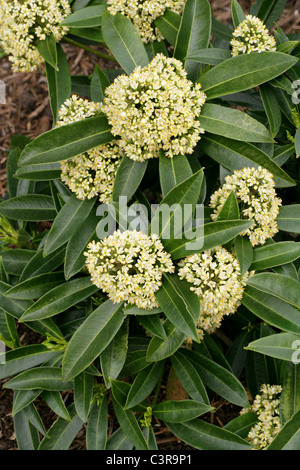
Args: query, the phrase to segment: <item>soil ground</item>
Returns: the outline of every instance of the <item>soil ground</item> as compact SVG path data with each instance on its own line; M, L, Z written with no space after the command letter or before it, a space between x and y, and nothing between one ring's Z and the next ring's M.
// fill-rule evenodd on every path
M6 104L0 106L0 197L4 197L6 193L6 161L11 137L15 134L21 134L34 138L50 129L52 125L52 121L48 95L46 78L43 70L37 72L25 74L12 72L10 62L3 57L0 61L0 79L6 84ZM0 450L16 450L17 446L11 413L12 407L12 391L0 389ZM63 46L66 53L72 75L91 75L96 64L103 68L107 66L103 60L85 51L67 44ZM204 416L205 419L214 424L222 427L239 413L239 408L216 396L212 399L212 404L216 409L215 413ZM300 32L300 0L290 0L278 24L287 33ZM164 450L190 450L191 448L178 440L158 421L155 426L159 449ZM215 17L225 23L231 20L231 0L210 0ZM54 414L49 413L49 409L40 399L36 404L47 429L54 419ZM85 450L85 430L83 427L72 444L71 450ZM35 341L25 329L20 333L22 345L31 344ZM109 435L113 432L116 422L112 413L109 417ZM239 0L246 13L254 1ZM68 402L68 395L63 397ZM165 385L161 387L163 394Z

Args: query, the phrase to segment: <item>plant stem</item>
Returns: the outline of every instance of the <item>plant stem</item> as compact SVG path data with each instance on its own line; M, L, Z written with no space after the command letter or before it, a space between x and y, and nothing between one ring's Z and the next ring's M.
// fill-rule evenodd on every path
M114 57L101 52L94 49L86 45L80 43L69 38L65 37L64 36L64 41L68 43L81 48L88 52L92 53L104 59L118 63L118 62Z

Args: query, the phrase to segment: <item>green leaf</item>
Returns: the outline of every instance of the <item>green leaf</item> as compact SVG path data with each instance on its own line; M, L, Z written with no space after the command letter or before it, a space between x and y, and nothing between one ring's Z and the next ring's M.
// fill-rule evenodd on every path
M181 440L195 448L201 450L249 450L251 445L234 433L208 423L200 419L195 419L182 423L166 423L171 432Z
M298 450L300 443L300 411L299 409L290 420L286 422L277 435L271 443L266 450Z
M81 9L72 14L67 17L60 23L62 26L66 26L80 28L89 28L96 27L101 25L101 18L102 14L106 11L106 5L96 5L94 6L90 6Z
M300 365L291 362L287 364L285 374L282 391L280 397L280 411L281 423L284 424L293 417L294 414L300 410Z
M36 299L47 293L51 289L61 284L62 281L64 281L64 277L63 273L59 272L52 273L42 274L36 277L33 277L18 284L5 292L5 296L12 298L19 299Z
M157 337L153 337L150 342L147 351L146 359L150 362L154 362L162 360L170 356L176 352L182 344L186 336L184 333L183 333L174 325L167 319L164 323L165 331L166 329L167 339L163 340Z
M190 219L186 220L182 220L187 218L184 212L187 207L191 207L191 213L187 216L191 218L200 195L201 187L203 180L203 168L173 188L163 199L156 210L150 224L149 233L157 233L160 239L164 239L168 240L173 236L178 236L182 228ZM164 213L167 209L168 214Z
M184 155L177 155L172 158L168 158L162 151L159 158L159 170L160 184L164 198L168 192L181 183L186 179L192 176L192 170L189 163L188 157Z
M52 66L51 63L46 62L45 65L46 75L48 84L50 104L54 121L54 125L57 121L58 115L57 113L63 103L70 97L71 93L71 77L67 59L63 50L60 44L57 44L55 50L57 50L57 67ZM29 170L27 169L27 175ZM21 176L19 173L19 177Z
M15 177L22 181L23 180L28 181L26 180L35 181L44 181L55 180L60 178L61 172L61 167L60 163L52 163L50 164L40 164L26 165L18 168L15 174Z
M172 275L163 274L162 285L155 295L159 304L163 310L168 319L180 330L188 336L198 342L199 340L196 327L196 323L200 316L200 302L198 297L194 293L190 291L189 286L186 289L186 284L182 281L179 278L176 274Z
M23 390L42 389L52 391L69 390L73 389L73 381L63 381L61 368L57 367L39 366L41 367L32 368L28 370L22 372L4 384L4 388L10 388L18 390Z
M45 257L43 255L43 249L38 250L34 256L30 260L23 270L20 277L19 281L21 282L26 279L38 276L38 275L51 272L59 267L63 263L64 257L65 247L62 247Z
M24 409L25 407L31 403L41 394L41 390L18 390L14 392L13 406L12 415L13 417L20 411Z
M268 120L272 137L275 137L279 132L282 120L281 115L281 111L275 95L272 88L269 84L264 84L259 87L260 94Z
M269 157L265 152L250 143L237 141L220 136L210 134L206 134L201 140L201 149L213 159L231 171L242 169L246 167L254 167L256 168L260 166L267 169L273 174L276 185L276 187L288 187L296 185L294 181L284 170L282 170L276 162Z
M42 364L51 358L55 356L55 352L50 350L41 344L31 344L33 345L23 346L6 352L5 360L5 364L0 364L0 378L1 380L15 375L26 370L37 366Z
M201 49L196 51L192 54L190 54L187 58L192 61L199 62L202 64L215 65L216 65L222 62L226 59L232 58L231 57L231 53L229 50L217 48L208 48L204 49Z
M300 257L300 244L291 241L283 242L285 241L259 247L253 250L253 261L250 269L255 271L259 271L286 264L296 260Z
M110 85L110 81L103 71L100 68L96 63L91 79L91 98L93 102L104 102L105 93L105 89Z
M19 450L36 450L40 442L39 439L39 435L37 430L29 421L23 409L14 416L13 422L14 424L14 429Z
M144 327L147 332L149 332L163 340L168 338L167 337L160 317L158 314L152 315L140 315L138 319L139 323Z
M163 371L164 365L164 361L153 363L138 373L128 393L126 402L124 407L127 409L131 408L140 403L151 394Z
M240 265L241 275L245 274L245 273L249 268L252 264L254 255L254 251L253 250L252 245L248 237L244 236L239 236L235 238L234 243L234 247L236 255Z
M13 220L32 221L53 221L57 214L51 196L40 194L29 194L27 195L17 196L0 203L0 211L3 216Z
M100 405L98 407L95 403L93 406L90 413L87 425L86 434L86 440L87 450L105 450L106 447L107 437L108 407L107 406L107 398L105 395Z
M300 233L300 204L291 204L293 205L283 206L279 208L279 214L276 220L279 230L286 231L284 232ZM1 210L1 205L0 208Z
M149 61L147 53L140 37L130 19L118 12L114 16L107 11L102 16L102 22L101 22L104 39L106 44L112 53L126 73L129 74L138 66L144 67L148 65Z
M245 365L247 355L247 351L243 348L248 345L250 337L250 333L247 331L242 331L233 341L229 347L226 353L226 358L234 374L239 377L243 370Z
M164 14L160 17L156 18L154 22L156 26L162 34L164 38L168 41L168 43L174 47L176 43L176 40L181 21L181 16L178 14L170 10L166 10Z
M21 321L30 321L48 318L64 311L80 302L95 293L99 289L91 283L90 277L83 277L66 282L52 289L45 294L24 312L20 320Z
M206 404L191 400L182 400L178 401L174 400L168 400L158 404L153 407L153 413L157 418L169 423L180 423L184 422L189 421L202 415L208 412L212 412L214 408Z
M39 52L45 61L51 66L55 69L57 70L57 55L56 40L53 34L52 33L49 35L47 35L45 40L39 40L37 44L37 48Z
M27 407L24 408L24 412L28 420L43 436L47 436L47 433L45 427L41 418L34 404L30 403Z
M286 361L291 361L295 357L296 361L299 354L300 336L295 334L287 333L278 333L276 334L267 336L251 342L245 349L269 356Z
M126 196L129 200L137 190L141 182L146 171L148 162L147 161L143 162L134 161L128 157L124 156L121 161L116 173L114 184L112 197L113 201L118 202L121 196Z
M220 211L216 220L218 221L227 220L235 220L239 219L239 208L235 193L234 191L231 191Z
M68 379L74 377L84 370L89 365L103 352L120 328L125 318L122 309L122 304L114 304L108 300L98 307L94 312L90 314L73 335L66 349L63 361L63 376Z
M246 16L241 6L238 2L237 0L232 0L231 7L232 18L234 26L236 29L239 25L239 24L243 22L246 18Z
M114 380L111 380L113 399L114 410L119 423L124 433L132 443L135 446L136 450L147 450L148 446L143 435L139 425L132 411L126 410L124 408L124 402L128 393L130 386L128 383L118 381Z
M100 355L101 370L107 388L110 388L110 378L116 379L121 371L125 363L127 354L128 342L128 335L129 321L125 320L123 324L118 331L104 351Z
M68 412L71 419L68 421L60 417L55 421L48 431L48 437L42 440L38 450L67 450L80 430L83 424L81 420L76 413L74 403L68 407Z
M295 145L296 157L297 159L300 155L300 133L299 128L298 128L295 135Z
M85 259L84 253L89 242L96 238L96 229L99 219L96 215L95 211L92 211L88 216L82 223L77 230L74 231L67 245L65 259L64 264L64 268L65 278L68 279L78 273L85 265Z
M269 29L273 28L276 22L280 17L286 5L286 0L260 0L251 5L250 13L258 17L265 23L267 28Z
M61 393L58 391L48 391L44 390L41 395L43 399L52 411L65 420L69 421L72 419L71 418L62 398Z
M19 276L22 272L24 268L30 261L33 257L35 255L35 251L22 249L10 249L1 253L4 268L6 273L12 275Z
M204 386L200 375L191 362L186 356L182 354L180 350L171 356L171 360L176 374L185 390L193 400L204 403L208 405L209 401L206 390Z
M111 450L115 451L120 450L132 450L133 446L133 445L126 436L121 428L118 428L110 437L107 442L106 449L107 450Z
M47 236L44 248L44 256L48 255L59 248L71 239L74 234L89 215L95 202L95 199L90 199L80 200L73 195L62 208L55 219Z
M9 153L7 158L6 167L7 182L9 197L12 198L16 196L17 194L17 190L18 182L14 176L15 173L17 169L19 156L21 152L21 148L12 148Z
M82 372L74 378L74 402L77 413L80 418L83 422L86 422L89 413L91 400L92 399L94 378L93 376L85 372Z
M292 279L284 275L265 272L267 273L260 273L250 277L247 282L248 285L254 287L259 290L263 292L268 293L283 300L296 308L300 309L300 292L299 288L300 284L297 280Z
M244 54L228 59L217 65L201 77L200 81L204 92L209 100L217 98L226 95L254 88L263 83L267 82L280 75L297 63L298 59L292 57L286 54L278 52L269 52Z
M185 58L199 49L207 48L209 44L211 33L211 8L208 0L187 0L185 4L183 13L176 40L174 51L174 57L182 61L184 67L188 74L188 79L195 80L199 77L200 65L192 61L190 61Z
M242 304L258 317L265 321L265 322L282 330L293 333L300 334L300 322L299 311L291 305L274 295L263 292L258 288L248 285L243 293ZM288 282L291 278L284 276Z
M207 250L219 245L224 245L252 225L253 222L241 220L232 220L230 221L220 221L206 224L203 226L204 232L199 234L198 238L192 238L193 231L185 234L182 239L166 241L164 243L166 251L171 254L171 255L174 260L183 258L192 254Z
M273 139L270 133L266 127L258 121L254 119L244 112L216 104L206 103L201 110L200 123L202 128L207 132L240 141L245 142L259 142L264 143L273 142Z
M233 433L239 436L244 439L247 439L249 433L252 427L256 424L258 420L258 416L257 413L252 412L248 412L246 413L241 415L234 418L225 425L223 429L224 429Z
M110 132L110 128L106 116L102 116L93 117L55 128L39 136L26 146L19 158L19 165L48 164L63 161L81 154L97 146L110 142L113 138Z
M245 389L235 375L227 369L201 354L197 352L188 350L183 350L182 353L187 356L187 357L199 373L204 383L212 390L229 401L239 406L245 407L249 406L249 403Z

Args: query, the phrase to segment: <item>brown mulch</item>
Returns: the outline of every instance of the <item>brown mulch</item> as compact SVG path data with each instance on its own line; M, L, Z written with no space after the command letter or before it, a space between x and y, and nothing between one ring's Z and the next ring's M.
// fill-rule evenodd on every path
M11 136L15 134L24 134L32 139L52 128L52 119L48 96L46 76L43 70L37 72L25 74L12 72L10 62L3 57L0 61L0 79L6 84L6 104L0 106L0 198L6 194L6 160ZM12 406L12 392L1 388L0 381L0 450L16 450L17 446L11 414ZM105 68L105 61L85 51L67 44L63 46L66 53L72 75L90 75L93 71L95 64ZM212 403L216 408L216 413L206 415L203 419L222 427L233 418L238 415L239 408L216 396ZM300 32L300 0L290 0L278 24L284 29L285 33ZM166 450L190 450L191 448L174 437L163 424L157 422L156 432L159 448ZM231 0L210 0L214 12L214 16L225 23L231 20ZM36 403L47 427L53 422L54 416L41 400ZM83 428L77 436L72 445L71 450L85 450L85 432ZM252 1L240 0L240 3L246 13ZM114 428L114 417L110 415L110 433Z

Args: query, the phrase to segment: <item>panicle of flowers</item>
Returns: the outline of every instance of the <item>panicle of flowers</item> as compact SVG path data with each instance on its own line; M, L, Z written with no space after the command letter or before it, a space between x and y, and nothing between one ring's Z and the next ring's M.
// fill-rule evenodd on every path
M157 54L148 66L142 68L138 66L130 76L123 75L116 78L114 82L105 91L105 104L102 109L106 113L114 135L119 135L122 140L121 144L127 156L134 160L141 161L159 156L159 151L164 150L167 156L171 158L175 155L192 153L195 146L200 139L200 134L204 132L200 127L198 118L207 95L200 90L201 84L194 84L186 78L187 74L179 60L172 58L167 58L162 54Z
M174 267L170 256L164 249L159 237L155 234L147 235L141 232L127 230L123 232L117 230L111 235L97 243L93 241L87 246L88 251L84 253L86 257L86 265L91 277L91 281L104 292L107 293L110 300L115 303L123 301L136 305L137 307L149 310L159 306L154 295L160 287L162 283L162 273L174 273Z
M232 56L236 56L242 54L254 52L272 51L276 51L276 42L273 36L270 35L268 30L262 21L258 18L249 14L244 21L237 27L233 33L233 38L230 43L232 47Z
M164 39L158 28L155 26L154 21L163 15L167 9L179 14L183 12L184 5L186 0L107 0L107 9L110 13L115 14L118 12L128 17L132 20L135 27L143 42L144 43L152 42L156 40L160 41Z
M201 303L201 313L198 321L196 325L199 337L202 341L205 332L212 333L220 327L223 317L234 313L240 305L247 279L253 272L249 273L247 272L241 277L240 266L237 259L229 252L224 248L219 246L198 254L194 254L180 261L179 266L180 268L178 272L180 279L184 279L191 284L190 290L196 294L200 299Z
M71 14L71 8L68 0L0 0L0 37L1 45L4 50L9 56L14 71L29 72L36 70L43 62L43 59L37 48L37 42L40 40L45 40L47 36L52 34L58 43L68 31L68 28L60 25L64 18Z
M105 203L110 201L113 188L115 175L121 160L123 153L118 141L114 140L113 142L96 147L84 153L69 160L61 162L61 179L80 200L93 198L98 195L100 202ZM57 127L102 114L100 103L95 103L78 97L75 94L62 105L58 113L59 119Z
M272 385L264 384L261 386L260 393L255 398L251 407L245 408L241 410L241 414L244 414L248 412L253 412L258 414L258 421L251 429L248 435L248 440L253 446L254 450L263 450L270 444L281 429L280 414L280 395L282 391L282 387L278 385Z
M225 202L230 193L234 190L240 209L240 215L242 219L248 219L253 221L253 225L241 234L249 237L252 246L260 245L264 244L267 239L273 237L278 231L276 219L282 202L276 195L274 179L272 174L266 169L259 167L258 169L252 168L245 168L241 170L236 170L232 175L228 175L225 179L225 184L211 196L210 205L215 211L210 217L215 221Z

